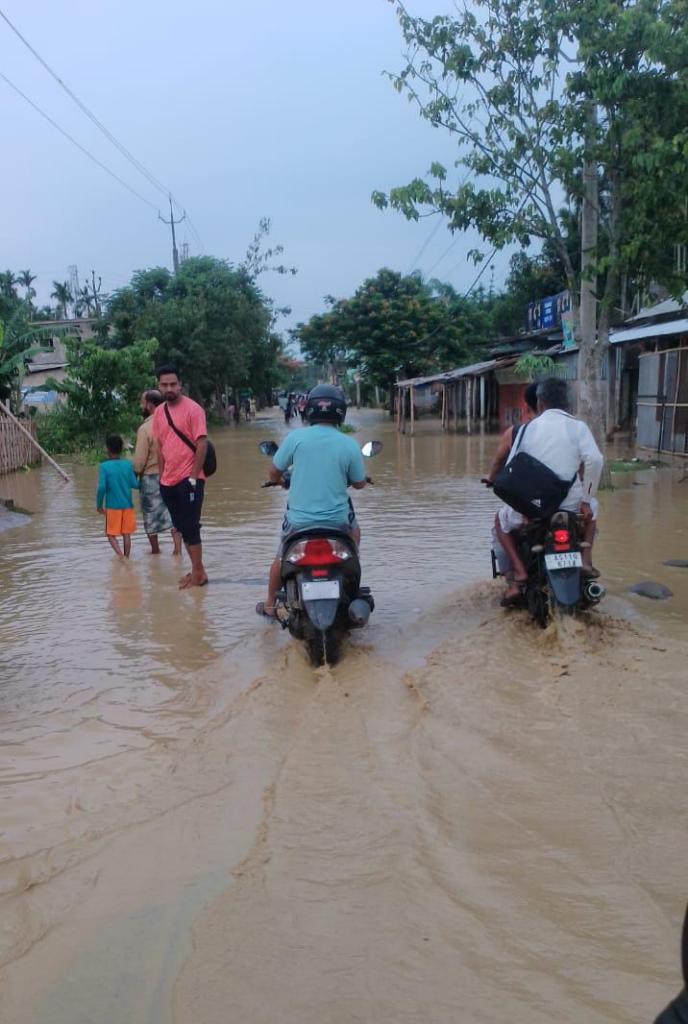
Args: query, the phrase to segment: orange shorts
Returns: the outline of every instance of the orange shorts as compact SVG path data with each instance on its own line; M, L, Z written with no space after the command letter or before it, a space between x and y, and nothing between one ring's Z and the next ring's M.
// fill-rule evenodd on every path
M129 535L136 531L135 512L134 508L128 509L106 509L106 535L111 536L116 536Z

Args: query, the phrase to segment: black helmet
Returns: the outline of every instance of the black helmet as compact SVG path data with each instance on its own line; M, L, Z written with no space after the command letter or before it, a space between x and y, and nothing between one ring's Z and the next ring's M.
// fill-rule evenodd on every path
M331 423L338 426L344 422L346 415L347 407L344 393L341 388L330 384L321 384L312 389L308 395L305 410L305 415L310 425L320 422Z

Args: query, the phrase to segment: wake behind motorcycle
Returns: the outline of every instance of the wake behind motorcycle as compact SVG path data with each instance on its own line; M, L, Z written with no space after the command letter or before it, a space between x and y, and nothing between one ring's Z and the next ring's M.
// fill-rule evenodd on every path
M519 554L527 568L528 578L522 588L520 604L528 610L534 620L544 628L555 612L570 614L594 607L605 596L606 588L595 579L586 578L582 570L583 565L581 552L583 529L583 519L575 513L559 510L550 517L529 522L513 534ZM500 570L498 556L491 550L493 578L504 575Z
M317 667L327 663L333 666L339 658L343 636L349 630L365 627L375 606L370 588L361 586L361 567L357 545L347 530L315 525L296 530L286 539L281 556L281 585L275 599L276 616L282 627L288 630L294 638L304 641L313 665ZM362 453L367 459L376 455L384 448L381 442L372 440L363 446ZM258 446L262 454L272 457L278 449L276 442L264 441ZM290 475L288 471L284 476L288 489ZM280 486L266 481L262 487Z

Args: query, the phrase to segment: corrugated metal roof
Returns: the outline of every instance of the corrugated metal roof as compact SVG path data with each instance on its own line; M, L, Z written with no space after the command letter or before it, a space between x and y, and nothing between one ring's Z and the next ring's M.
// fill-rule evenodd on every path
M479 376L489 372L499 366L511 365L516 359L497 360L493 359L458 368L432 376L414 378L396 382L396 387L416 387L435 382L450 382L466 376Z
M686 291L683 296L681 301L672 298L666 299L659 303L652 306L641 309L639 313L630 318L631 321L637 321L681 311L688 305L688 291Z
M688 318L662 323L658 323L616 331L610 335L610 344L618 344L641 339L667 335L688 333Z

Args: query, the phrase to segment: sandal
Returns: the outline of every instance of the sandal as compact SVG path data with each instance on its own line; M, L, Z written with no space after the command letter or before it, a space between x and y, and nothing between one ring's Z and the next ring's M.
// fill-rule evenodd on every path
M259 602L255 608L256 613L260 616L272 621L276 620L276 612L273 608L272 614L266 610L266 602Z

